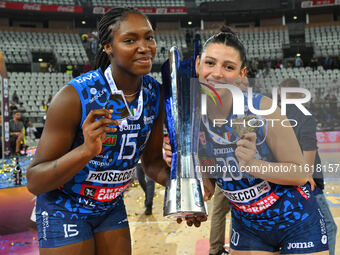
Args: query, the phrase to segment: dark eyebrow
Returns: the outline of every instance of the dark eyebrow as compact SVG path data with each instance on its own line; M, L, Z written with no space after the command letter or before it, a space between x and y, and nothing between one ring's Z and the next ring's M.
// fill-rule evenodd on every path
M229 60L227 60L223 62L225 63L223 64L229 64L238 65L234 62ZM214 61L217 61L217 59L213 57L209 56L205 56L205 58L208 58Z
M133 32L125 32L127 33L123 33L122 36L136 36L136 37L140 34ZM155 32L153 30L149 30L145 32L144 35L145 35Z

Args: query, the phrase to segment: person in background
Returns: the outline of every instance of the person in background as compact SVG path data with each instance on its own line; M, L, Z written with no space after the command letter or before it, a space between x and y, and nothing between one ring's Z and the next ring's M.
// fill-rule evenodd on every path
M318 60L315 56L315 54L313 54L313 57L311 59L311 63L312 71L313 71L317 70Z
M163 38L162 40L161 38L160 43L160 52L164 57L166 54L166 44Z
M22 143L25 148L25 142L24 127L24 123L20 120L21 118L21 114L17 109L13 114L13 120L12 118L9 122L10 136L10 143L15 144L15 154L18 155L20 154L20 148Z
M302 67L303 67L303 62L300 56L296 56L295 59L295 67L299 68Z
M139 183L141 186L145 194L145 199L144 204L146 209L144 213L146 215L152 215L152 210L154 193L155 189L155 183L151 178L146 175L145 174L144 172L141 164L138 164L137 167L137 176Z
M230 206L229 201L225 195L224 195L222 190L218 187L216 187L215 190L213 202L213 209L211 217L211 222L209 242L210 244L209 255L225 255L229 254L224 247L225 243L226 215L230 210Z
M52 97L51 93L48 97L46 104L47 108L48 109L51 103L53 95Z
M13 115L14 112L18 110L18 108L15 102L13 101L12 101L10 106L9 109L9 115Z
M46 112L48 108L46 103L43 101L41 102L40 111L45 112Z
M308 171L295 171L306 164L293 129L282 125L269 125L265 128L257 128L253 131L249 131L250 124L244 124L246 132L237 132L231 123L234 119L240 124L240 114L234 114L233 107L233 95L230 90L217 88L216 92L223 103L223 108L212 100L207 100L207 114L202 116L202 126L205 138L200 141L198 156L203 166L233 166L229 171L211 172L210 182L215 181L230 201L232 209L232 224L230 244L231 255L249 255L306 254L328 255L327 231L324 227L324 220L314 196L311 195L311 188L308 182L310 178ZM241 40L228 28L224 28L221 33L212 36L203 44L201 55L196 58L196 73L202 84L209 84L213 89L216 84L224 84L230 81L241 89L233 80L238 80L246 77L246 50ZM258 93L250 94L246 91L242 91L244 111L241 116L257 119L247 106L251 96L253 107L258 110L268 109L272 104L272 100ZM287 120L287 116L281 115L279 107L274 112L265 116L266 120L272 119ZM163 147L167 158L167 163L171 162L171 146L165 142ZM229 120L224 125L212 125L215 118ZM311 243L302 248L296 245L298 243ZM265 171L284 167L285 171ZM191 219L186 219L188 226L192 225Z
M30 121L29 120L27 125L28 125L26 129L26 142L28 146L28 147L32 147L36 145L36 136L35 134L37 131L38 130L34 127L32 122Z
M78 65L74 65L73 68L72 77L74 78L78 77L81 73L81 72Z
M19 102L19 98L17 94L17 91L15 90L12 96L12 102L15 102L13 103L18 104Z

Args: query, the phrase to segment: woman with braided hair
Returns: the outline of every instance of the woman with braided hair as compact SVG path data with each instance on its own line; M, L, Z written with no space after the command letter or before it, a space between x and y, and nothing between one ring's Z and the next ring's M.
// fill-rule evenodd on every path
M122 194L134 175L137 162L141 158L146 175L164 186L169 177L168 167L162 158L163 126L162 92L156 80L147 75L151 69L156 50L156 44L153 36L154 32L148 19L136 9L115 7L103 16L98 25L100 46L96 60L96 69L73 79L53 98L47 116L45 127L33 161L27 172L28 189L37 196L36 215L41 254L119 254L126 255L131 254L131 240L126 212ZM114 99L116 94L121 95L123 106L115 104ZM122 108L131 113L122 119L119 113Z

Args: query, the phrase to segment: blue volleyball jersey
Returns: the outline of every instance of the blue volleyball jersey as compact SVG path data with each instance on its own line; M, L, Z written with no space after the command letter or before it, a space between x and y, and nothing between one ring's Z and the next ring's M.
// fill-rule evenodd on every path
M122 194L129 184L134 175L136 165L140 158L146 145L154 123L158 115L160 95L160 85L156 80L146 74L142 79L142 84L141 89L135 100L130 103L128 103L132 116L123 120L115 133L107 133L103 145L101 153L90 160L86 166L82 169L70 180L57 190L40 195L40 200L49 199L52 195L57 202L73 212L86 213L94 213L111 208L118 200L122 198ZM114 106L114 111L113 116L118 113L124 106L119 106L117 102L111 102L110 96L117 91L111 72L111 66L104 72L100 69L94 70L80 76L70 81L69 84L77 90L81 102L82 110L82 118L74 140L71 149L75 148L84 143L82 130L82 126L88 114L92 110L105 108L107 103Z
M226 140L230 142L238 140L234 128L228 124L214 127L210 121L203 118L200 139L199 153L200 157L201 165L210 165L220 166L220 170L221 174L215 173L213 175L216 179L216 183L223 191L235 210L231 211L233 217L240 220L248 227L259 230L272 230L274 227L279 229L287 227L306 218L309 214L308 210L311 203L306 202L310 197L311 191L308 185L298 187L275 184L253 176L245 172L240 171L235 153L236 145L227 145L223 144L222 140ZM255 128L256 136L257 150L255 158L265 161L272 162L276 162L275 157L265 141L266 135L266 128ZM241 117L252 116L261 119L250 112L248 108L248 96L246 91L243 91L245 108L245 115L241 116L231 114L227 119L229 124L233 120L238 119L238 124ZM261 94L253 93L252 101L255 109L260 109ZM272 125L262 119L264 121L257 125ZM222 170L221 166L230 166Z

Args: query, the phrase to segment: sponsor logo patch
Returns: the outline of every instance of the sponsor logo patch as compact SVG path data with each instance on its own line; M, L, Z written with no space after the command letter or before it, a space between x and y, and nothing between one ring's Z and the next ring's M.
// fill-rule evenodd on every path
M249 188L236 191L224 191L225 196L231 201L233 202L240 203L245 203L257 198L261 196L271 190L271 188L268 182L267 181L263 181L263 182Z
M273 191L271 194L263 198L262 199L251 204L241 205L236 204L232 202L231 202L235 209L248 213L258 214L262 212L268 208L276 202L279 198Z
M87 189L89 188L96 189L94 196L92 198L98 201L111 201L115 199L117 197L128 187L129 183L124 184L126 185L115 187L98 187L90 185L82 185L81 189L80 194L85 196L85 189L89 190Z
M104 184L113 184L126 182L130 180L133 176L136 168L133 168L122 171L123 170L117 170L97 171L89 171L88 177L87 177L86 181Z
M312 242L298 242L296 243L288 243L288 247L287 248L288 250L293 249L303 249L312 248L314 247L314 243Z
M115 146L116 144L117 136L115 135L107 135L106 134L105 139L103 143L104 146Z
M310 194L309 190L305 187L303 186L299 186L301 187L297 187L298 192L307 200L308 198L309 200Z

